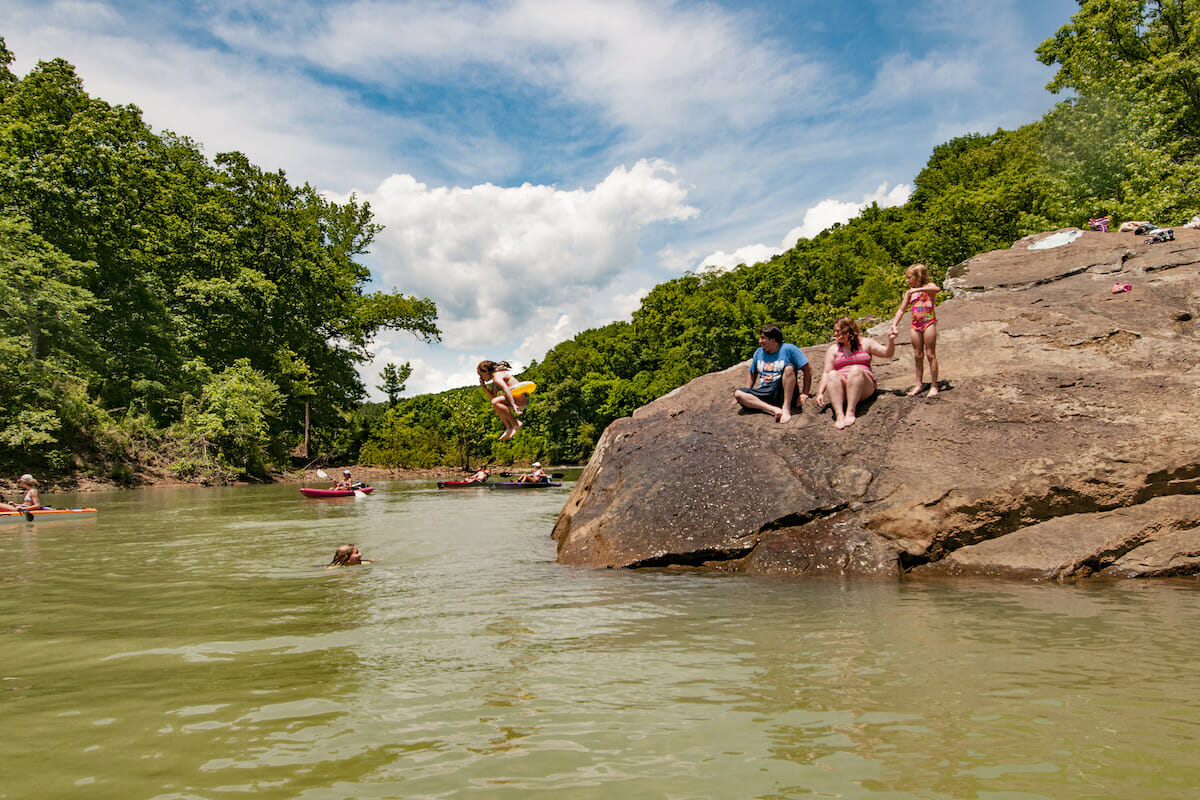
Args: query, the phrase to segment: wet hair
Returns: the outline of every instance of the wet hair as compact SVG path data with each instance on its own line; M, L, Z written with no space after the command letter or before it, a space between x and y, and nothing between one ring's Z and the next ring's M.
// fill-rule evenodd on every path
M330 565L348 565L349 559L357 547L353 544L342 544L336 550Z
M38 483L34 477L30 474L24 474L19 477L18 483L23 483L28 485L31 487L37 487Z
M781 344L783 343L783 335L781 330L777 324L768 324L759 329L760 335L773 340Z
M860 330L858 325L852 317L844 316L835 321L834 326L835 335L839 330L849 332L849 344L851 352L860 350Z
M486 371L491 374L501 371L508 371L512 369L511 364L506 361L500 361L482 360L477 367L477 371Z
M912 265L906 269L905 274L906 278L911 278L915 277L920 285L927 285L930 281L930 276L927 268L924 264L918 263Z

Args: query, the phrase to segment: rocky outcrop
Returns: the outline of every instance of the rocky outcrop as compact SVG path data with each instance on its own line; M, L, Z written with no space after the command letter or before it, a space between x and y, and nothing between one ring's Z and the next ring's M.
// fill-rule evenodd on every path
M980 255L953 269L946 283L951 298L938 307L942 392L936 399L903 396L914 383L911 350L902 333L895 360L875 363L881 391L861 408L858 423L839 432L829 413L807 406L787 424L736 408L731 393L745 382L746 365L697 379L608 427L553 529L560 562L598 567L688 566L766 574L898 575L979 574L1062 579L1084 576L1159 576L1200 574L1200 368L1200 231L1176 230L1176 240L1153 244L1136 235L1068 230L1028 237L1005 250ZM805 350L819 373L825 346ZM1115 281L1133 289L1111 294Z

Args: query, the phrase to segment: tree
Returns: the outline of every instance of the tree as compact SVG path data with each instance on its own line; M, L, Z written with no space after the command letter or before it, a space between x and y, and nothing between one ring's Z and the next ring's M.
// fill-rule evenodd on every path
M412 375L412 365L408 362L398 366L390 362L383 367L381 378L383 382L376 387L387 395L389 406L395 407L400 394L404 392L407 379Z
M464 470L470 468L472 456L481 449L489 427L491 415L480 407L479 402L472 402L472 397L459 390L445 395L442 399L448 415L448 423L456 446L458 463Z
M1039 61L1059 68L1047 88L1055 92L1073 90L1077 96L1060 104L1050 119L1048 142L1055 169L1062 178L1064 190L1077 207L1091 205L1091 211L1155 219L1191 213L1200 182L1200 0L1084 0L1078 13L1037 49Z
M185 416L184 424L208 447L213 448L219 461L250 474L262 475L270 442L272 421L277 418L284 399L272 382L251 367L248 359L241 359L210 379L205 385L201 395Z

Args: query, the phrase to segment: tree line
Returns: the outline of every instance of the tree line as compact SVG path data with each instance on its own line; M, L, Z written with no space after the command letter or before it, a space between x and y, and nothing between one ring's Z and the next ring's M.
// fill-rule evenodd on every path
M134 111L83 100L68 64L39 65L38 81L1 76L4 164L0 195L21 250L0 255L0 269L21 260L44 288L58 280L52 307L33 324L9 316L2 320L5 376L26 387L18 398L1 397L0 457L13 458L39 436L54 438L47 453L76 454L81 444L129 449L131 437L176 433L157 444L208 442L232 464L253 456L265 464L295 443L301 404L310 402L321 449L364 463L413 467L540 460L566 464L586 460L607 424L698 376L748 359L763 322L780 323L788 340L804 346L826 341L836 317L887 318L903 292L905 266L923 261L940 283L951 266L1035 232L1082 224L1095 215L1178 224L1200 211L1200 0L1081 0L1079 12L1036 50L1037 59L1057 69L1049 88L1065 97L1040 119L1021 128L961 136L934 148L903 207L873 207L763 263L689 274L654 287L629 319L585 331L553 348L518 377L539 383L520 434L508 443L495 440L500 427L478 386L402 399L406 366L383 377L388 403L363 405L354 369L371 334L385 324L436 337L432 301L362 294L366 273L353 261L375 234L366 205L330 206L308 187L292 189L281 174L264 174L233 153L208 166L186 139L148 134ZM51 153L37 138L50 135L25 121L25 106L38 107L49 131L65 111L51 94L93 110L56 143L59 153L21 183L8 165L15 135L29 153ZM115 178L87 184L90 164L114 155L88 137L105 129L139 131ZM242 450L231 441L228 406L248 396L277 413L241 435ZM317 297L307 281L329 281L341 294ZM294 320L285 311L298 296L314 304ZM152 377L155 364L168 364L170 381Z
M187 137L150 131L135 106L116 106L88 96L72 66L60 59L40 63L24 78L11 73L12 53L0 41L0 469L57 475L84 468L116 481L132 480L138 468L154 460L181 477L223 480L236 475L265 476L304 446L306 416L316 437L307 444L316 451L339 449L365 392L355 367L368 358L371 339L381 328L405 329L429 340L439 337L434 302L394 292L368 291L369 271L356 261L379 231L365 202L330 203L309 185L291 185L283 172L264 172L239 152L219 154L211 163Z

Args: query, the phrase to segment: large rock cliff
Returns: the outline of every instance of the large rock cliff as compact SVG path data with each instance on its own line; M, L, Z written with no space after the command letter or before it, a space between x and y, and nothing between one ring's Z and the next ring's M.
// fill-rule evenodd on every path
M746 365L699 378L608 427L554 527L559 562L597 567L690 566L770 574L992 574L1041 578L1166 576L1200 574L1200 368L1200 231L1176 230L1176 241L1153 243L1132 234L1067 231L1030 236L1007 249L980 255L953 269L945 287L952 296L938 308L942 392L936 399L903 396L916 381L905 327L894 359L875 363L881 391L861 408L857 424L837 431L830 412L807 406L784 425L768 415L737 410L731 393L745 383ZM806 349L817 377L826 347ZM1115 282L1132 285L1131 292L1111 293Z

